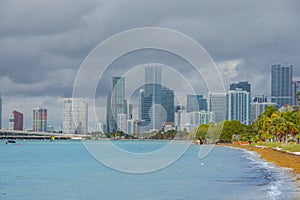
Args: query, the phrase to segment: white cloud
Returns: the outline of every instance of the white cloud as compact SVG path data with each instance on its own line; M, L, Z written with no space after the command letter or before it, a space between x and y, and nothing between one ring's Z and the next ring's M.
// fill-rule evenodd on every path
M237 59L233 59L235 60L224 61L218 62L217 65L221 73L224 78L229 80L237 77L238 73L237 72L237 67L241 62L241 60Z

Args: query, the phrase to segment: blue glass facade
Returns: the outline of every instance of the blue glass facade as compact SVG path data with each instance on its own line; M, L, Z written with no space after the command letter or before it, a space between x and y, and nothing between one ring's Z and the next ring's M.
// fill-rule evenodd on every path
M291 65L282 66L281 64L274 64L273 66L272 64L271 79L271 101L276 103L278 107L280 107L286 105L292 105L293 101L292 84L293 70L293 66Z
M168 88L166 87L162 87L162 105L165 110L166 114L166 122L174 122L174 112L175 109L174 104L174 92Z
M294 81L293 84L293 105L299 105L297 97L297 93L300 92L300 81Z
M145 83L144 87L143 98L141 101L142 105L139 107L142 108L141 113L141 125L144 127L142 131L159 130L162 128L162 97L161 74L161 66L155 65L150 65L145 67Z
M204 95L187 95L187 111L190 112L194 112L203 110L207 111L207 100L202 96Z
M109 133L113 133L118 130L117 129L117 122L118 114L125 114L126 112L125 93L125 78L123 77L113 77L112 80L112 92L108 95L107 102L107 130Z
M230 90L234 90L239 89L237 88L244 90L242 91L246 91L250 93L251 93L251 84L248 83L248 81L243 81L245 82L234 83L230 84Z
M250 93L246 91L238 90L229 91L229 92L227 96L227 119L230 120L237 120L244 124L250 124L250 108L249 99Z

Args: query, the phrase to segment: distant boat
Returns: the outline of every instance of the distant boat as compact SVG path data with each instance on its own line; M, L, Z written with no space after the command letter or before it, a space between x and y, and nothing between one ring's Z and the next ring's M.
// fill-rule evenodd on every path
M5 143L8 144L16 144L16 141L12 140L9 140Z

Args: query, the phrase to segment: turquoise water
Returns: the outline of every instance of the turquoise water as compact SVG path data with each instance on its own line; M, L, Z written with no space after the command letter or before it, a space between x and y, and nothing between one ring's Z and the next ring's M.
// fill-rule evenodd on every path
M117 171L105 166L90 155L83 144L79 141L18 141L19 145L4 145L5 141L0 141L0 199L24 200L29 199L111 199L179 199L231 199L296 199L295 194L296 189L289 174L285 170L279 169L259 159L257 155L251 152L223 147L215 147L211 153L204 159L198 159L199 146L193 145L173 164L161 170L145 174L130 174ZM116 145L123 149L134 152L147 152L156 150L166 145L168 141L115 141ZM101 141L98 145L104 144L110 141Z

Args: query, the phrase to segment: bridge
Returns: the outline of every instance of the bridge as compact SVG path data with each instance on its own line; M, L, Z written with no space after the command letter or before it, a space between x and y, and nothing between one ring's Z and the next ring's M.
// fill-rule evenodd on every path
M0 140L3 139L50 139L51 136L54 136L56 140L57 139L66 139L64 140L71 139L85 139L89 137L89 135L75 134L54 133L42 132L23 131L11 130L6 130L0 129Z

